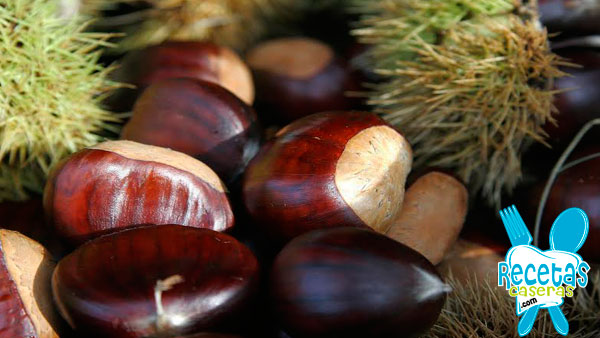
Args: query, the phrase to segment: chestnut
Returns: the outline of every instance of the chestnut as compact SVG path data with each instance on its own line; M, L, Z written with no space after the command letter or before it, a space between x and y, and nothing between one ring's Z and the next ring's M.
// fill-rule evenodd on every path
M558 32L562 35L581 35L596 34L600 33L600 5L597 1L575 0L538 0L538 9L540 16L541 23L547 27L550 33Z
M555 97L555 104L559 112L553 116L556 120L556 124L548 122L544 127L545 131L549 134L549 141L554 145L566 145L585 123L595 118L600 118L600 52L590 49L569 49L558 51L559 55L566 58L571 62L583 66L583 68L576 68L562 69L568 72L570 76L559 78L555 81L554 87L559 92Z
M50 285L51 276L54 266L51 256L42 245L15 231L0 229L0 337L59 338L60 326L60 319L53 306L52 295Z
M431 263L424 257L408 247L385 236L366 229L347 228L317 230L295 238L281 251L274 263L270 280L273 309L285 330L293 337L345 337L411 337L423 332L434 324L440 312L449 288L442 280Z
M432 171L417 178L414 183L410 185L406 191L402 209L386 234L390 237L410 247L423 255L434 265L439 263L452 247L461 232L468 211L468 193L466 187L458 180L451 175L437 171Z
M0 203L0 229L14 230L38 242L53 255L52 257L57 258L63 256L68 248L60 240L52 230L45 225L44 212L42 198L38 197L25 201L5 201Z
M223 231L233 226L233 214L225 190L225 186L211 169L201 162L187 155L164 148L142 144L130 141L108 141L75 153L56 167L51 174L46 185L44 195L44 207L48 220L60 237L73 244L79 244L92 238L137 224L177 224Z
M558 215L566 209L573 207L580 208L585 211L589 219L589 231L587 239L578 253L587 261L600 263L600 156L582 162L562 171L553 184L545 206L540 229L540 243L547 243L551 226ZM531 189L529 201L533 202L529 209L529 215L535 215L542 192L546 182L539 183ZM582 148L582 153L571 156L574 161L590 154L600 154L600 146Z
M59 262L52 278L52 289L60 313L80 335L100 337L169 337L199 333L233 323L244 311L252 299L258 284L258 264L250 250L229 235L210 230L172 225L160 225L134 228L101 237L85 243Z
M275 138L266 143L248 166L243 181L243 197L246 208L258 226L262 227L273 239L284 242L296 236L314 229L345 226L371 228L383 234L387 231L401 208L404 194L404 184L412 164L412 150L405 138L397 131L376 115L362 112L326 112L309 116L296 121L282 129Z
M157 82L148 87L135 104L133 115L122 131L121 138L147 144L165 147L188 154L200 160L209 166L227 183L234 181L243 171L245 167L258 151L260 140L260 132L253 109L223 87L209 82L188 78L168 79Z
M496 285L498 278L498 263L504 260L504 254L507 250L498 247L486 246L472 242L463 239L459 239L447 254L439 265L438 270L444 276L452 276L456 281L466 284L472 282L474 278L482 285L487 282L490 285Z
M347 96L345 92L359 90L359 86L356 75L346 61L336 55L331 47L317 40L297 37L271 40L259 44L247 53L246 60L252 70L256 86L257 102L261 107L260 112L266 112L258 118L272 122L285 124L294 120L314 113L331 110L344 110L353 109L357 104L357 100ZM272 116L263 116L267 111Z
M135 85L135 89L123 89L118 91L114 97L109 98L108 105L115 111L129 111L133 105L137 97L147 86L161 79L187 77L199 79L219 84L230 91L250 106L254 100L254 86L250 70L237 54L230 49L210 42L176 41L168 41L161 44L130 52L124 58L121 65L112 76L118 81Z

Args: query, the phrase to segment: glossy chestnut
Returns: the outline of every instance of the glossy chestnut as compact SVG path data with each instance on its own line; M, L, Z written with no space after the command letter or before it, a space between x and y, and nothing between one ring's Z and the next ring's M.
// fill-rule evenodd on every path
M243 171L247 164L258 151L260 142L260 132L254 110L223 87L209 82L188 78L160 80L147 88L137 101L131 118L122 131L121 138L147 144L165 147L188 154L200 160L211 168L227 183L234 181Z
M108 100L108 105L118 111L129 111L133 105L137 97L147 87L153 83L162 79L187 77L199 79L219 84L233 93L249 105L254 102L254 86L250 70L237 54L228 48L208 42L176 41L169 41L161 44L128 53L123 60L121 65L116 71L113 77L118 81L134 85L136 89L123 89L118 91L116 95Z
M578 207L585 211L589 219L589 231L587 239L578 253L586 260L592 262L600 262L600 157L596 157L571 167L561 172L551 189L543 214L540 232L541 243L547 243L551 226L558 215L567 208ZM541 182L533 188L529 214L535 215L540 198L545 182ZM572 159L582 158L584 154L595 154L600 153L600 146L582 149L582 156L574 155Z
M0 229L0 337L58 338L60 330L60 318L54 309L50 285L51 275L55 265L50 255L42 245L15 231Z
M223 231L233 226L233 214L226 193L226 188L217 175L205 164L187 155L164 148L142 144L130 141L108 141L80 151L71 156L54 169L48 180L44 194L44 207L48 221L52 225L59 236L74 244L79 244L92 238L137 224L177 224Z
M243 183L243 198L247 209L257 225L261 227L273 238L283 242L311 230L331 227L350 226L374 229L385 234L401 208L404 194L404 184L412 163L412 152L409 144L401 134L380 118L372 114L360 112L327 112L312 115L299 120L282 129L275 138L265 144L247 168Z
M169 337L195 334L228 325L235 325L236 318L242 315L254 295L258 281L258 264L250 250L229 235L206 229L200 229L175 225L160 225L139 227L104 236L85 243L58 263L52 278L52 287L57 305L64 318L81 335L99 337Z
M563 70L569 73L570 76L563 77L556 80L554 86L559 93L555 95L555 104L559 112L553 116L556 120L556 124L548 123L543 128L548 132L550 144L556 145L566 145L585 123L595 118L600 118L600 52L590 49L569 49L558 51L559 55L576 64L582 66L582 68L567 68Z
M317 230L298 237L290 242L278 255L271 274L271 295L275 313L284 329L293 337L411 337L423 332L435 322L442 308L448 288L429 261L424 257L406 246L371 230L351 228Z
M547 27L550 32L559 32L563 35L581 35L596 34L600 33L600 4L596 1L574 0L540 0L538 3L538 9L540 16L541 23Z
M14 230L38 242L51 253L54 258L62 257L68 249L60 240L52 230L52 229L45 224L44 211L42 198L36 197L26 201L5 201L0 203L0 229Z
M253 72L257 94L257 103L261 108L259 117L262 121L266 121L285 124L297 119L314 113L331 110L348 110L357 107L357 100L347 96L346 92L359 90L358 80L347 62L336 55L331 47L317 40L306 38L283 38L264 42L255 47L247 53L246 60Z

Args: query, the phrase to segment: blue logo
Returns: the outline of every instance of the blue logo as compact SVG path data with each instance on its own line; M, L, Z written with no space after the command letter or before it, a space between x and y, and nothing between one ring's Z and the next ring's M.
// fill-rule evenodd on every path
M589 222L586 213L578 208L571 208L564 211L557 217L552 226L549 238L550 250L542 251L536 247L531 245L532 237L529 231L514 205L499 212L512 245L506 256L506 261L498 263L498 286L504 286L511 296L516 298L516 316L522 316L518 325L518 332L521 337L527 335L531 330L536 319L539 309L546 309L549 313L556 331L562 335L568 335L569 325L560 307L563 303L564 297L572 297L576 287L585 287L588 282L588 273L591 267L576 253L584 243L587 237L589 229Z

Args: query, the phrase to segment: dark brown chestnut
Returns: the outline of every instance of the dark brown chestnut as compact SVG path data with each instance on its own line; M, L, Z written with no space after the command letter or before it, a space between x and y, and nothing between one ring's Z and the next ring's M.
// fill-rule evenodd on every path
M45 224L43 203L41 197L36 197L26 201L5 201L0 203L0 229L14 230L38 242L42 245L51 253L54 258L58 258L63 256L68 248L64 245L52 230L52 229Z
M225 186L211 169L201 162L187 155L164 148L142 144L130 141L108 141L78 152L61 163L51 174L46 185L44 195L44 207L48 220L59 236L74 244L78 244L95 237L137 224L177 224L223 231L233 226L233 214L226 193Z
M123 89L118 91L116 95L108 100L108 105L116 111L127 111L131 109L137 97L146 87L159 80L170 78L190 77L216 83L229 90L249 105L254 102L254 87L251 72L237 54L228 48L208 42L176 41L169 41L161 44L128 53L123 60L121 65L114 74L114 78L119 81L135 85L136 89Z
M165 147L188 154L200 160L209 166L227 183L231 183L242 173L248 162L252 159L259 149L260 133L254 110L223 87L209 82L188 78L162 80L155 83L146 89L136 103L132 117L122 131L121 138L147 144Z
M583 162L569 168L560 173L551 189L543 214L540 231L541 243L548 243L547 241L551 226L558 215L567 208L578 207L585 211L589 219L589 234L579 253L585 260L600 263L600 156ZM529 214L535 215L542 191L545 185L545 180L533 188ZM583 149L583 154L600 154L600 146ZM584 157L576 154L573 159ZM529 218L533 220L534 216Z
M79 334L98 337L170 337L205 332L224 325L235 325L236 318L242 314L253 297L258 281L258 264L250 250L229 235L206 229L200 229L175 225L159 225L135 228L97 238L84 244L59 262L52 278L52 288L60 313Z
M442 280L431 263L422 255L402 244L370 230L353 228L337 228L313 231L291 241L280 253L276 259L271 275L271 292L274 311L284 329L294 337L328 338L373 337L412 337L429 328L437 319L449 288Z
M314 113L331 110L348 110L357 107L357 100L347 96L345 92L359 90L358 81L350 66L342 59L336 55L331 47L319 41L308 38L284 38L267 41L258 45L248 52L246 59L253 72L257 94L257 103L261 107L259 119L283 124ZM268 112L270 116L264 116Z
M600 5L597 1L577 0L538 0L538 7L541 23L545 25L550 32L558 32L562 35L581 35L596 34L600 33Z
M411 147L401 134L376 115L360 112L326 112L312 115L299 120L282 129L275 138L265 144L247 168L243 183L243 200L252 218L274 238L283 242L311 230L330 227L351 226L374 229L382 233L386 232L401 208L404 194L404 184L411 167L412 159Z
M585 123L595 118L600 118L600 52L590 49L571 49L559 51L559 54L574 63L583 67L562 69L571 75L560 78L555 81L555 89L560 91L555 97L555 103L559 114L555 114L556 124L548 123L543 127L548 133L550 143L554 145L566 145Z
M0 337L59 338L60 326L60 318L54 309L50 284L51 276L55 265L50 255L42 245L15 231L1 229L0 234Z

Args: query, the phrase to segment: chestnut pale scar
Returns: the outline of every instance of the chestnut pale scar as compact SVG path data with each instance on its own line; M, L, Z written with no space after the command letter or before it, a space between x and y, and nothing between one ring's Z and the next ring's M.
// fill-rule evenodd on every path
M249 69L236 53L226 48L221 51L221 58L216 59L217 76L221 81L224 87L237 95L246 103L251 106L254 101L255 93L253 83L252 75Z
M101 143L89 148L94 149L112 152L129 159L154 162L166 165L189 173L199 178L216 190L220 192L225 192L226 188L216 173L205 164L188 155L165 148L143 144L131 141L121 140L119 141L109 141Z
M396 216L401 210L406 180L412 164L412 150L406 139L399 133L391 127L382 125L368 128L359 132L348 141L336 165L335 178L335 184L343 199L364 223L378 232L384 233L388 230Z
M304 79L309 78L315 75L331 63L334 56L333 50L328 46L316 40L305 38L288 38L284 39L278 39L263 43L248 54L247 61L254 68L258 70L269 71L279 75L286 76L296 79ZM302 51L299 53L290 53L290 51Z
M8 230L0 230L0 247L3 251L4 261L8 272L15 283L18 293L15 297L19 297L33 325L38 337L59 337L49 322L50 321L57 323L58 319L54 311L51 295L50 282L51 276L54 266L49 254L42 245L17 232Z

